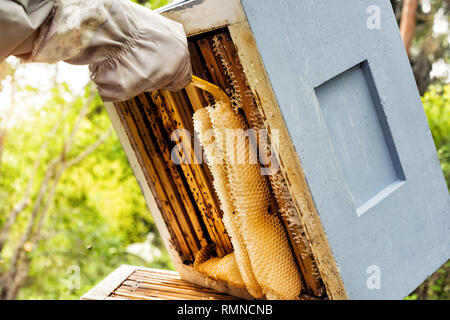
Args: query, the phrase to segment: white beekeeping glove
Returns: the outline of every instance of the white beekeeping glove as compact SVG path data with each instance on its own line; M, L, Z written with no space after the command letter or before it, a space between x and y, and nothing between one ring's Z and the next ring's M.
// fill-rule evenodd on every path
M125 100L145 91L164 89L174 91L182 89L190 82L192 74L186 36L182 25L166 18L146 8L127 0L57 0L52 19L42 26L31 55L27 60L31 62L42 62L53 63L63 60L72 64L90 64L91 78L97 86L99 93L104 101L118 101Z

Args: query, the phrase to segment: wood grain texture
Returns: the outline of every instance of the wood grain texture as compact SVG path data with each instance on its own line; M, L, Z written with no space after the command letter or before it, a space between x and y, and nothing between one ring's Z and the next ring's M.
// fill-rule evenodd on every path
M160 209L164 214L165 221L174 235L173 241L177 244L178 249L183 258L182 260L188 262L193 262L196 249L199 250L198 242L184 216L183 207L179 202L179 198L172 178L167 171L166 165L154 146L154 139L151 138L151 133L148 129L142 122L142 115L136 114L136 112L141 112L130 101L117 104L117 109L125 123L129 131L129 135L134 143L141 160L141 164L145 169L149 177L160 202Z
M192 164L179 164L181 169L189 190L199 210L204 223L208 231L210 239L216 244L216 248L218 256L223 256L232 251L232 247L230 241L226 233L225 228L221 220L222 213L210 179L209 169L203 164L199 164L193 151L189 159ZM188 103L184 100L183 102L177 101L174 97L175 93L163 92L151 94L152 101L160 118L167 119L165 127L166 130L165 135L169 135L177 129L187 129L193 137L192 111L187 108ZM184 150L190 150L192 147L192 141L187 141L183 140L180 144L185 144ZM187 99L184 95L182 99Z
M235 300L239 298L210 289L195 285L181 279L177 272L133 266L124 265L117 269L95 287L85 294L81 299L84 300Z
M81 297L81 300L223 300L221 301L243 299L236 296L219 292L215 290L196 285L182 279L178 273L171 271L163 270L127 265L122 265L103 280L97 285ZM304 294L299 298L302 300L316 300L315 297Z

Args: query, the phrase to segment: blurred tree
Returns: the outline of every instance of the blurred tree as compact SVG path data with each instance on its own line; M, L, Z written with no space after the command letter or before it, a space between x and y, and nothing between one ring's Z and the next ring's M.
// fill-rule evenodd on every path
M2 290L0 298L5 299L15 299L20 289L24 284L29 271L30 259L28 253L32 251L41 237L42 229L44 225L48 211L53 202L57 186L65 170L72 166L77 164L97 149L111 134L111 128L97 139L93 144L85 146L76 154L70 155L75 141L75 137L94 100L94 93L91 88L88 98L79 109L72 127L65 136L56 156L43 161L42 156L48 152L49 144L53 139L61 125L65 123L66 112L63 112L48 135L46 141L42 144L35 162L34 169L29 178L25 192L22 197L12 208L6 216L5 222L0 231L0 255L2 252L5 244L11 237L12 227L21 213L31 205L32 208L27 220L26 227L21 231L20 240L15 244L7 270L0 278ZM31 196L34 185L39 185L35 197ZM44 176L39 176L38 169L43 165ZM14 91L12 91L12 99L11 110L14 106ZM78 98L75 103L80 103ZM10 85L16 85L13 81Z
M100 99L89 84L81 95L73 95L65 84L54 84L45 105L34 108L21 98L24 94L32 97L44 93L34 88L13 82L15 74L9 78L9 86L14 85L15 100L11 107L17 109L19 103L26 103L26 118L22 119L23 114L16 112L10 122L14 124L8 127L8 137L5 141L3 166L0 172L0 298L11 299L18 297L51 298L57 299L67 297L77 298L119 265L126 263L166 268L172 267L166 252L149 264L137 257L131 256L125 251L128 244L145 240L148 233L156 233L154 224L133 174L117 138L112 132L110 122ZM73 267L79 268L84 284L75 290L70 290L64 281L67 269ZM157 238L151 244L162 249L161 239ZM37 294L43 289L48 292ZM19 65L16 74L23 66Z
M406 49L410 58L419 92L423 95L432 82L438 82L446 79L433 79L430 75L434 64L439 61L450 63L450 55L448 21L448 16L450 8L450 0L390 0L400 26Z
M414 34L414 31L416 23L415 21L418 5L418 0L403 0L402 12L401 17L400 30L404 43L408 56L410 55L410 48Z

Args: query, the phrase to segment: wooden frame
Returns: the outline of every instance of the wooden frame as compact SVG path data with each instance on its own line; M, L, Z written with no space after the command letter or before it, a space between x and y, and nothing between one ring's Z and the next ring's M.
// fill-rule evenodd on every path
M111 293L112 292L135 271L138 267L127 265L122 265L85 294L81 298L81 300L107 300Z
M177 272L140 267L128 265L123 265L114 271L87 293L81 297L81 300L164 300L168 299L173 300L235 300L238 298L217 292L199 287L182 280Z
M280 141L284 142L276 152L282 174L287 182L290 193L303 222L306 235L310 241L312 251L329 298L334 299L346 299L347 295L329 244L306 182L299 157L294 148L290 138L282 115L265 70L264 66L241 4L239 0L209 0L205 1L188 1L163 12L165 16L184 24L188 37L224 27L228 29L239 54L240 60L259 109L269 130L278 129L280 133ZM198 285L243 298L252 298L246 290L233 288L216 281L207 280L190 266L185 265L172 244L170 233L165 223L158 205L158 200L154 196L154 186L150 185L141 166L142 160L136 148L133 144L113 103L105 103L106 108L135 175L143 193L165 245L168 250L177 271L183 279ZM116 274L126 273L126 267Z

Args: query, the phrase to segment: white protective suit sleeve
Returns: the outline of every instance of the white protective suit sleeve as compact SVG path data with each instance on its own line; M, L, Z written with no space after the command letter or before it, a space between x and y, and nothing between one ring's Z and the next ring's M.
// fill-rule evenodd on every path
M191 80L192 72L186 36L182 25L128 0L57 0L51 19L40 28L39 34L34 42L32 53L25 59L30 62L40 62L53 63L63 60L72 64L89 64L92 80L97 86L99 93L104 101L119 101L128 99L142 92L163 89L174 91L184 88Z

